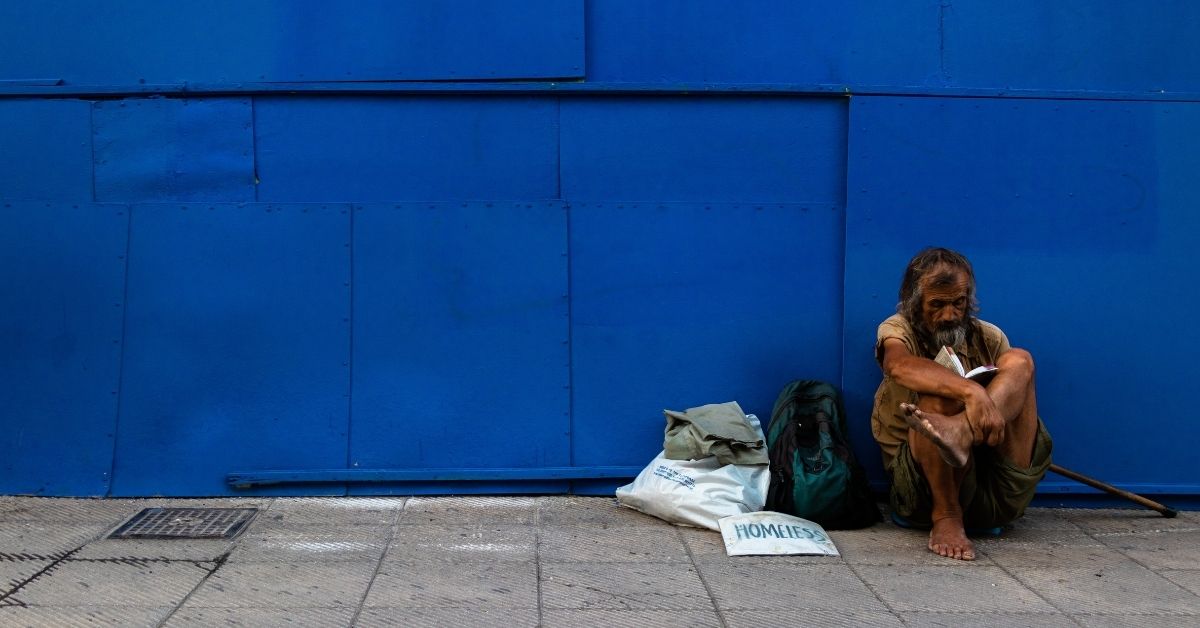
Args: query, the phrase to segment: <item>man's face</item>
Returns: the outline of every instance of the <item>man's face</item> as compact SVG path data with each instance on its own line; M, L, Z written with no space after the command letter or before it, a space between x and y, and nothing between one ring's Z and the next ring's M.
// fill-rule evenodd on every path
M956 346L965 341L968 321L970 281L967 274L959 269L938 268L927 274L922 280L922 322L938 344ZM937 280L946 278L949 274L949 282Z

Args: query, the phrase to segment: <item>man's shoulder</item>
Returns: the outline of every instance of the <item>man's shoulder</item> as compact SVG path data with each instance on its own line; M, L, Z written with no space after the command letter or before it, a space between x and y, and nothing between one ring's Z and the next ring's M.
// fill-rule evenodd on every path
M976 319L977 326L990 353L995 357L1011 348L1010 343L1006 335L997 325L980 319Z
M991 340L1005 337L1005 333L996 325L990 322L980 319L976 319L980 332L984 335L985 339Z
M916 336L910 324L905 317L899 314L894 314L880 323L878 327L875 348L876 359L882 364L884 352L884 342L890 339L898 339L903 343L910 353L916 353Z
M911 325L905 317L898 313L890 316L879 324L878 329L880 340L886 336L901 335L905 337L909 337L913 335L913 330Z

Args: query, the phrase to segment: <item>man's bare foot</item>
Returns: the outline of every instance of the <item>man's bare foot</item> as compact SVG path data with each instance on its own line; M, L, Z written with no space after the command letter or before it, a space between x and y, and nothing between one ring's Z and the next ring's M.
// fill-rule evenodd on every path
M910 427L927 438L936 445L943 460L952 467L961 468L967 465L973 440L970 428L963 419L920 410L914 404L900 403L905 419Z
M957 517L948 517L934 521L928 545L929 549L940 556L961 560L971 561L976 559L973 545L966 535L962 520Z

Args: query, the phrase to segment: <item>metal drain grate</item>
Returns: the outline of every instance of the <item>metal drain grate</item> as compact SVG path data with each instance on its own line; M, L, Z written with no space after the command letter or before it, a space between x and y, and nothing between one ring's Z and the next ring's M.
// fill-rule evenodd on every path
M136 514L109 535L109 539L232 539L245 528L258 512L258 508L147 508Z

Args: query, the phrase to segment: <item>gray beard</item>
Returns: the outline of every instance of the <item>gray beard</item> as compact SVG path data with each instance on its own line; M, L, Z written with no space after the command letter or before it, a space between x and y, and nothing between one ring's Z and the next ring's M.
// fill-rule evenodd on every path
M932 334L934 341L938 347L944 346L957 347L962 346L966 340L966 326L963 324L948 328L937 328Z

